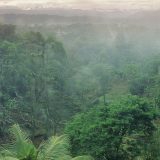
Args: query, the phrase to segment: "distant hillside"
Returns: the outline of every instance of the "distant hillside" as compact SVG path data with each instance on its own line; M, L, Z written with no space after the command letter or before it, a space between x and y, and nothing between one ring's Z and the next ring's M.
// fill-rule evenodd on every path
M125 23L144 24L154 22L154 24L160 23L158 20L160 17L160 12L159 10L155 11L139 11L135 10L129 11L122 10L124 11L118 10L106 10L108 11L100 10L89 10L69 9L71 10L63 9L39 9L27 10L23 10L16 8L0 8L0 22L2 23L6 23L18 25L26 25L30 26L37 25L47 25L64 24L84 23L82 24L89 23L93 23L91 24L98 23Z

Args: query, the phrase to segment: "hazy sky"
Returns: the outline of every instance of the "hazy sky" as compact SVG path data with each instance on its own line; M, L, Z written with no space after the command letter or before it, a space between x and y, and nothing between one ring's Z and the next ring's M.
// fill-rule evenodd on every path
M47 7L60 7L71 8L90 9L94 8L107 9L118 9L116 8L123 9L142 9L140 8L147 9L159 9L160 7L160 0L0 0L0 6L16 6L21 7L23 8L28 7L28 8L37 6L46 8Z

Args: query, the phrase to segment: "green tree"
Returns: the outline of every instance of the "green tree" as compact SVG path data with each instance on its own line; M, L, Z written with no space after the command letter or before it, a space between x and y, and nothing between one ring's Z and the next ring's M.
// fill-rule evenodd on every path
M15 31L16 27L14 25L8 24L0 24L0 41L3 40L1 41L6 40L12 41L16 39L16 36Z
M106 159L111 160L132 159L141 154L144 146L152 135L155 128L153 121L156 117L156 111L154 111L154 107L145 99L134 96L128 96L123 98L119 101L113 101L110 105L106 106L98 106L90 110L89 112L80 114L74 117L74 119L67 124L65 129L65 133L67 133L71 139L72 151L73 155L89 153L94 157L101 160Z

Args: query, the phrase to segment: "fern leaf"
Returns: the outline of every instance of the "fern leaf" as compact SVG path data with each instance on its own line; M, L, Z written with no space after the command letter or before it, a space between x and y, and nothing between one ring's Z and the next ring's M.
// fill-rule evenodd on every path
M49 139L49 140L44 143L43 144L41 147L38 157L39 160L59 160L60 156L61 158L67 156L65 155L69 155L68 149L69 147L69 142L67 137L63 135L64 136L58 136L60 137L54 136Z

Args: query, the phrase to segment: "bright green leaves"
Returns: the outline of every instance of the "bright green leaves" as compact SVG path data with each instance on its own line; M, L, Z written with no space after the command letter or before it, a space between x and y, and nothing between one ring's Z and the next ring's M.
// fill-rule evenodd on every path
M99 108L92 108L89 112L78 115L70 122L66 125L66 133L68 133L70 137L72 146L72 151L75 155L80 154L84 154L88 153L97 158L98 159L127 159L135 157L139 155L141 151L142 147L146 143L147 139L151 136L155 128L153 121L156 117L156 113L152 105L144 99L134 96L129 95L129 96L124 97L119 101L113 101L110 105L106 106L96 106Z
M11 144L5 146L6 150L4 151L2 151L4 155L12 157L15 157L19 159L27 159L32 158L30 159L35 159L37 153L36 149L32 143L29 139L29 136L25 133L27 132L22 131L19 126L20 125L15 125L11 127L10 132L12 136L13 140Z

